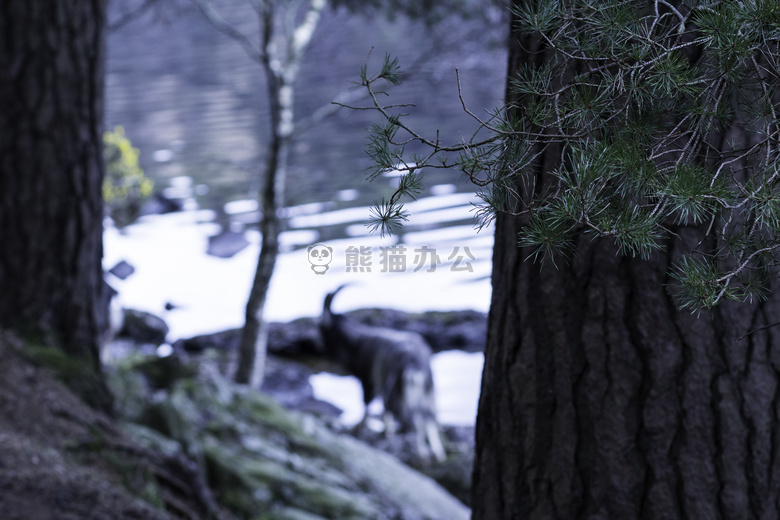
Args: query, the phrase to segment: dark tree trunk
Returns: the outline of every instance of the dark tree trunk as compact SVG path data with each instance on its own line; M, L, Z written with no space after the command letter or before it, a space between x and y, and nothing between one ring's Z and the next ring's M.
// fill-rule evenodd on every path
M0 183L0 326L47 339L98 368L101 328L104 321L102 269L101 265L103 204L101 193L103 176L102 141L104 50L103 40L105 0L58 0L54 2L34 2L27 0L5 0L0 5Z
M530 252L516 247L521 221L507 215L497 218L493 271L493 292L476 436L477 443L472 502L474 519L770 519L780 518L780 327L764 329L738 339L748 331L780 321L780 299L776 294L764 304L728 303L701 317L677 310L666 290L670 263L682 246L701 240L699 229L685 229L648 262L619 256L609 240L581 239L571 262L543 266L525 260ZM535 41L528 39L510 45L510 68L541 58ZM550 168L542 162L540 176Z

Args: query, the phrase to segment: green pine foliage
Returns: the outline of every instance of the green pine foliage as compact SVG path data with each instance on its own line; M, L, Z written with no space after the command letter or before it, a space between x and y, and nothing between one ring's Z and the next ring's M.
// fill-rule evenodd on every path
M477 184L482 202L476 213L483 225L500 213L515 215L525 223L517 244L531 249L530 259L555 262L573 253L578 235L613 240L622 254L647 258L674 237L681 226L698 226L705 236L697 248L679 257L671 273L673 294L679 307L696 312L730 298L739 301L765 298L769 272L777 263L780 232L780 4L777 0L668 0L656 2L621 0L529 0L514 9L517 35L539 39L546 54L542 65L521 67L510 79L513 102L479 121L479 130L469 142L446 145L416 133L403 122L406 108L382 103L381 83L399 84L402 74L396 60L386 57L379 73L370 77L364 68L360 79L384 123L373 126L367 152L375 162L370 178L392 169L406 170L414 182L402 183L389 202L378 203L373 224L383 231L396 231L406 218L401 202L424 168L458 168ZM557 168L540 176L542 154L559 156ZM425 145L430 153L409 159L406 149L410 142Z

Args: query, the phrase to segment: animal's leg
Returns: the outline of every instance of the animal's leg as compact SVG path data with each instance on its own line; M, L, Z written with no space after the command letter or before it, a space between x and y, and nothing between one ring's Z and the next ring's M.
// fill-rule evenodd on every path
M424 435L427 436L428 443L435 459L439 462L446 460L446 454L442 443L438 426L434 420L428 418L425 425L425 431Z
M396 423L393 418L393 414L389 411L385 410L383 414L383 418L385 426L385 437L391 437L396 433L397 427Z
M428 461L431 456L431 451L426 441L426 433L424 428L422 424L418 424L422 421L415 420L415 437L418 456L424 461Z
M364 412L363 417L359 423L355 426L354 431L358 431L362 429L367 427L369 416L369 406L374 397L374 391L373 386L371 382L367 380L361 380L362 390L363 390Z

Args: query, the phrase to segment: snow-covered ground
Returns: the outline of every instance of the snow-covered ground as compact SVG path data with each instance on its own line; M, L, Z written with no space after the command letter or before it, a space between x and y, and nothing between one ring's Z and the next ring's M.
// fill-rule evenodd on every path
M335 211L320 213L309 222L302 218L291 222L293 229L281 237L288 250L279 256L268 298L265 317L278 322L319 315L325 294L343 283L351 283L334 301L334 309L339 312L366 307L394 308L411 312L472 309L487 312L490 296L490 269L493 240L493 229L476 230L468 225L405 233L400 248L381 250L391 246L399 246L397 237L381 237L363 232L358 221L348 228L350 237L323 243L333 251L327 270L311 264L306 246L316 243L320 233L306 226L325 225L334 220L344 223L369 216L369 209L351 210L348 217ZM109 226L104 233L104 265L107 270L123 259L137 269L127 280L111 279L110 284L119 291L122 305L162 315L170 327L170 340L242 326L244 309L254 275L259 249L259 234L246 233L251 244L229 260L206 255L208 237L220 231L211 212L198 210L144 217L121 232ZM440 421L446 424L474 424L483 359L482 355L452 351L434 355L433 367ZM359 385L354 378L320 374L312 377L315 395L344 409L344 422L355 423L362 417L363 409ZM450 221L469 216L468 197L455 194L418 200L417 209L410 207L414 224ZM175 307L165 311L167 302Z

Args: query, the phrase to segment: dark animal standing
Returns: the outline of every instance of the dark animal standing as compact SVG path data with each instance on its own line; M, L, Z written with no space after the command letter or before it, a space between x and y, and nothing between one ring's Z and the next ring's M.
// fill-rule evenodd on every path
M391 432L389 414L399 423L401 431L415 431L418 453L424 458L434 457L440 461L446 459L435 414L435 403L432 376L430 367L431 349L422 337L416 333L364 325L348 317L331 312L331 304L334 297L344 286L344 284L325 297L320 327L327 352L361 381L366 411L369 403L378 395L382 398L385 410L385 422Z

